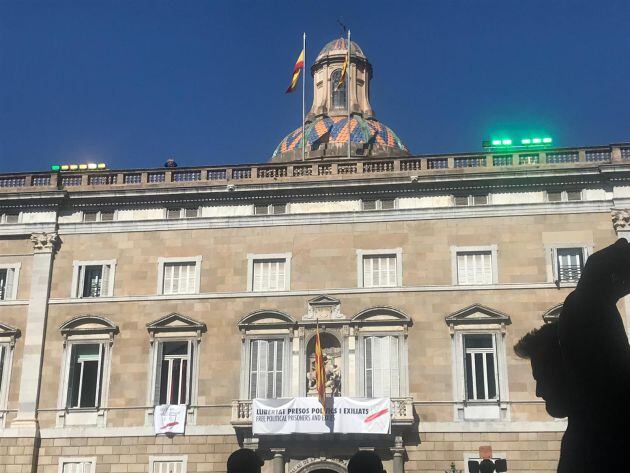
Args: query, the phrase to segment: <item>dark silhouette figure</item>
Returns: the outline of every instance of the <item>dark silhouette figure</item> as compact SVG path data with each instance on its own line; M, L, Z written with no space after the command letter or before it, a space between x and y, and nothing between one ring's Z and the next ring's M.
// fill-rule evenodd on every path
M380 457L375 452L360 450L351 457L348 463L348 473L385 473Z
M568 426L562 440L558 473L589 473L611 471L629 471L626 451L628 427L630 423L630 348L622 320L616 306L620 298L630 293L630 246L626 239L619 239L616 243L590 256L576 289L565 300L558 324L551 324L527 335L514 347L517 355L531 359L533 374L537 382L537 395L545 399L548 412L555 417L568 417Z
M264 463L256 453L253 450L242 448L237 450L231 454L227 461L227 473L260 473L261 467Z

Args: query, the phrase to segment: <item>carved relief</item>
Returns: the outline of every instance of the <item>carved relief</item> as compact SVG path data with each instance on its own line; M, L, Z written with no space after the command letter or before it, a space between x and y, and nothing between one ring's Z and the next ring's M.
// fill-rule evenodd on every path
M613 226L616 232L623 230L630 230L630 210L612 210L612 216Z
M324 360L326 381L325 383L326 389L327 396L341 396L342 377L341 368L342 349L339 341L333 335L326 333L320 333L320 338ZM307 396L317 396L316 381L315 358L315 338L313 337L309 343L308 347L307 368Z
M318 458L311 457L299 462L289 470L289 473L305 473L317 470L318 469L326 469L338 472L345 472L347 467L347 461L343 460L322 457Z
M32 234L30 238L33 245L34 251L56 251L60 242L57 232L49 233L44 232L40 233Z
M346 317L340 312L340 300L324 295L322 295L308 301L308 311L304 318L306 320L311 320L342 319Z

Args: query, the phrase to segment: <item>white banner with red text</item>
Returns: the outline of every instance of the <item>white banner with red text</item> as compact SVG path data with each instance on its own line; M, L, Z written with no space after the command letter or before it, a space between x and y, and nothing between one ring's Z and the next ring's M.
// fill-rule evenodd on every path
M154 426L155 434L184 434L187 412L187 405L157 405L154 409Z
M252 405L252 429L254 435L281 435L297 433L312 434L335 433L352 434L388 434L391 430L391 402L389 398L359 398L337 397L327 398L325 415L317 397L298 397L294 398L266 399L254 399Z

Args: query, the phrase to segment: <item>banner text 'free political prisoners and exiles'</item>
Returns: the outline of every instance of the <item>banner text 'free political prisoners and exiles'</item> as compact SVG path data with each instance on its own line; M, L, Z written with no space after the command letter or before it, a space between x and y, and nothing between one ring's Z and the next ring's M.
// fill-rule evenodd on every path
M253 434L266 435L277 435L297 433L319 434L324 433L358 433L389 434L391 427L391 402L389 398L358 398L338 397L328 398L325 416L317 397L297 397L295 398L269 399L254 399L252 406L252 424Z

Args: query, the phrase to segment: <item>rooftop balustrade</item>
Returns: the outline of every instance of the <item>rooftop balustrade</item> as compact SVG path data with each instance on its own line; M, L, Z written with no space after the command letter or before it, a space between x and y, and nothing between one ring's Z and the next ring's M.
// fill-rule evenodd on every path
M290 163L174 168L78 171L0 174L0 193L25 192L40 192L49 190L90 191L111 189L177 187L219 186L231 183L238 185L301 181L363 179L412 175L417 176L452 173L507 172L520 169L551 169L596 166L612 163L630 164L630 143L602 147L525 150L514 150L508 155L505 150L495 153L474 153L425 156L411 156L386 159L368 158L309 160Z

